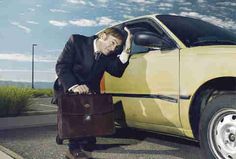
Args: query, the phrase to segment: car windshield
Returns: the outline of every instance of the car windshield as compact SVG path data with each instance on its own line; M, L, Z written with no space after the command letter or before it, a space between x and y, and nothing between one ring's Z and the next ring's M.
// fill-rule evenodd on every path
M201 46L212 45L236 45L236 35L233 33L226 30L222 28L201 20L185 17L178 16L164 15L158 15L157 18L173 32L187 47Z

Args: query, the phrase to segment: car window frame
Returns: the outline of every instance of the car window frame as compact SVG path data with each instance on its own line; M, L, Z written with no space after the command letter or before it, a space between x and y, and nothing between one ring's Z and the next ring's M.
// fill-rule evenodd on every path
M165 49L165 51L172 50L178 48L179 48L175 40L174 41L172 37L171 39L171 37L166 31L160 24L157 23L159 22L155 22L155 19L151 18L149 18L145 17L147 18L142 18L125 22L119 25L122 25L123 24L129 28L130 25L133 25L137 23L147 23L156 30L156 32L164 34L173 44L173 47L168 49ZM156 50L154 49L149 48L142 46L139 47L147 48L145 49L147 50L143 49L146 51L138 52L131 52L132 55L135 54L147 53L152 50Z

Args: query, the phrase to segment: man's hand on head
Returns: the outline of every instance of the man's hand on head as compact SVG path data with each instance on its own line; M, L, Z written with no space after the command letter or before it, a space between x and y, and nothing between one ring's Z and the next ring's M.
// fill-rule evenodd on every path
M124 51L129 54L131 49L132 39L132 35L127 27L124 27L124 29L127 33L127 36L125 44Z

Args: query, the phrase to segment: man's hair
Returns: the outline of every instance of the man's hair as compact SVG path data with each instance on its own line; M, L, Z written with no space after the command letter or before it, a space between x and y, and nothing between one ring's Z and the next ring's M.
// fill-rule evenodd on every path
M110 27L112 28L108 28L98 34L99 39L100 38L102 33L105 33L107 35L111 35L118 39L122 41L122 45L125 41L125 39L126 37L122 31L122 30L119 29L114 27Z

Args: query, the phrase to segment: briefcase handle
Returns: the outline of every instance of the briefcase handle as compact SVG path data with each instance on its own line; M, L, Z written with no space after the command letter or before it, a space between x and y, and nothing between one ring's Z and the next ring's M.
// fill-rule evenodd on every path
M91 91L90 89L89 93L85 94L80 94L81 95L92 95L99 94L94 91ZM71 91L66 92L67 95L79 95L79 94Z

